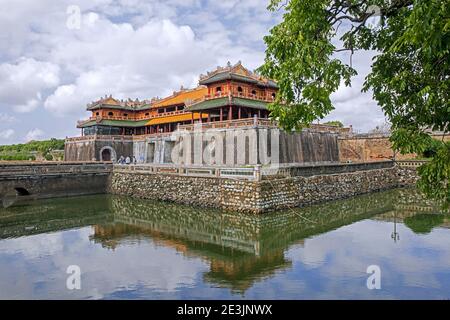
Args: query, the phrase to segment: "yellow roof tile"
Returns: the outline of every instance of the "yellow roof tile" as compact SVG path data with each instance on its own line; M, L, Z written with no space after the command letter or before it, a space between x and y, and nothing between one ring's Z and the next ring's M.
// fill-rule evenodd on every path
M185 121L188 121L192 119L192 114L190 113L186 113L184 114L174 115L162 117L154 118L150 120L145 124L146 126L170 123ZM198 120L200 118L200 114L199 113L195 113L193 114L194 120ZM203 113L201 118L207 118L207 114Z
M176 93L168 97L162 99L153 103L152 106L153 108L158 107L162 107L180 104L184 103L187 101L194 101L198 99L202 98L207 95L208 91L207 87L202 86L194 89L183 90Z

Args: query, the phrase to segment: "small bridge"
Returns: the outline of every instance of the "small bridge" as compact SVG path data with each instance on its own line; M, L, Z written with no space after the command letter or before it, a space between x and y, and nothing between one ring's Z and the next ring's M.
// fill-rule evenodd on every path
M112 164L107 162L0 162L0 198L4 208L15 202L20 197L26 197L35 199L40 198L44 198L81 195L102 193L106 192L108 177L112 170Z

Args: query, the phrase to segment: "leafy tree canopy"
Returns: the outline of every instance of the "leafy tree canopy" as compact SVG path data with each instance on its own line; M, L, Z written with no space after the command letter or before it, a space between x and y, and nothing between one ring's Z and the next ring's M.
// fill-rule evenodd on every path
M65 139L57 139L53 138L49 140L35 141L31 141L27 143L23 144L3 145L0 146L0 153L9 153L7 152L16 153L24 153L33 151L37 151L45 154L53 150L64 150L64 145Z
M372 90L374 98L381 107L392 126L391 138L394 148L403 153L422 153L430 144L430 130L448 133L450 117L450 1L445 0L290 0L286 1L272 0L268 10L284 10L283 21L271 29L269 35L264 38L267 46L265 62L258 71L278 81L279 91L275 101L271 106L271 116L279 121L280 125L287 129L300 129L317 119L321 119L334 109L329 95L338 89L340 83L350 86L352 77L357 74L350 61L343 61L337 58L336 52L340 51L373 50L377 52L372 62L371 71L364 82L363 91ZM419 169L420 179L419 186L427 195L450 202L450 143L442 140L431 161ZM376 26L369 26L368 21L376 16L379 22Z
M329 121L324 123L325 125L334 126L341 128L345 127L344 126L344 124L340 121L334 120L336 121Z

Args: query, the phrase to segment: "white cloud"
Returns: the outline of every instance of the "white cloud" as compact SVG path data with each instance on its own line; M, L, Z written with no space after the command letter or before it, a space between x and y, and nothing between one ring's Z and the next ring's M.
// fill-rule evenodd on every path
M9 139L14 135L15 131L12 129L5 129L7 130L0 131L0 139L4 140L8 140Z
M17 112L21 113L25 113L30 112L34 110L38 107L39 103L40 102L36 99L30 99L32 100L28 100L25 104L19 105L14 106L14 110Z
M59 84L59 66L49 62L38 61L34 59L21 57L15 63L4 63L0 64L0 106L9 108L12 106L15 111L20 112L29 112L37 108L42 91L53 88Z
M17 119L13 116L10 115L6 113L1 113L0 111L0 122L5 123L11 123L17 121Z
M43 138L44 134L44 132L40 129L36 128L31 130L26 134L25 139L25 141L38 140Z
M70 0L42 0L37 3L22 0L12 1L0 0L0 5L9 9L0 12L0 28L9 32L0 34L0 112L10 110L20 113L21 128L17 128L17 137L22 136L34 128L36 121L45 124L55 116L64 117L64 126L62 120L47 130L49 135L59 137L76 134L76 120L86 117L86 104L106 94L122 98L143 99L170 94L181 86L190 87L197 85L198 75L221 65L240 60L252 70L263 63L264 55L263 35L281 19L281 12L271 13L266 10L268 0L229 0L218 2L194 0L155 0L150 2L142 0L80 0L76 3L81 9L82 15L81 28L73 30L67 28L67 6L75 4ZM353 56L354 65L362 70L350 89L342 89L333 95L336 109L328 118L336 117L363 130L373 128L382 114L369 95L358 92L370 65L371 53Z
M153 20L137 28L127 23L115 24L105 18L99 18L83 29L76 39L68 43L57 45L53 52L53 59L77 75L73 82L59 86L46 100L44 104L46 109L61 115L71 112L80 114L87 103L108 93L120 98L135 97L142 99L166 95L181 86L192 87L197 84L199 74L220 64L225 64L229 58L235 62L242 56L251 62L255 56L262 60L262 56L251 52L244 48L236 47L232 50L216 39L205 40L197 36L189 26L178 25L169 20ZM96 42L89 41L95 34Z

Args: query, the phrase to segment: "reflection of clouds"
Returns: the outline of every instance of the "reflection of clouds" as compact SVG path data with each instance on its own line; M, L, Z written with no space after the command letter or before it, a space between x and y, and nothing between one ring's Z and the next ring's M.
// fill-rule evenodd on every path
M91 243L88 238L92 231L91 227L77 230L62 232L57 234L43 235L20 239L11 239L0 242L0 282L2 286L0 298L90 298L97 299L113 293L118 290L125 291L140 287L163 292L171 292L185 286L194 286L198 273L206 270L205 264L198 259L186 258L175 253L173 249L157 246L150 241L142 241L139 245L121 246L114 251L104 249L98 244ZM82 290L69 291L65 289L65 283L67 278L66 267L72 264L80 265L82 273ZM43 288L36 292L38 286ZM29 248L24 250L27 246L27 238ZM20 244L18 252L16 245Z
M15 238L9 239L6 241L0 241L0 254L19 254L23 256L28 259L33 259L43 255L49 256L54 254L57 252L62 250L63 246L62 235L58 232L56 233L50 233L45 235L45 237L38 235L34 235L26 237Z
M211 267L200 258L184 255L172 247L167 247L155 242L150 238L141 239L125 238L115 250L104 249L100 244L88 240L93 231L90 227L61 232L0 241L0 298L88 298L92 299L115 298L231 299L313 299L450 298L450 230L437 228L427 235L417 235L401 223L397 225L401 240L395 244L390 236L393 228L393 222L364 220L305 240L303 246L294 245L285 252L286 259L292 260L292 267L276 271L274 275L266 278L258 278L250 288L242 294L203 281L203 275ZM69 264L78 264L82 271L82 291L68 291L65 287L66 269ZM382 273L381 290L367 290L366 285L367 275L366 268L372 264L379 265Z
M400 242L394 243L390 237L393 227L392 223L365 220L307 240L303 248L294 248L288 251L289 257L294 261L294 272L308 280L315 279L315 281L308 281L308 287L302 292L298 292L299 296L306 298L394 298L418 298L448 298L450 294L449 282L450 270L450 252L448 244L450 240L450 230L437 229L425 236L418 236L402 224L397 225L401 238ZM366 268L372 264L380 265L382 273L382 291L370 291L365 286L367 277ZM302 274L295 269L309 272ZM434 295L424 295L432 291Z

